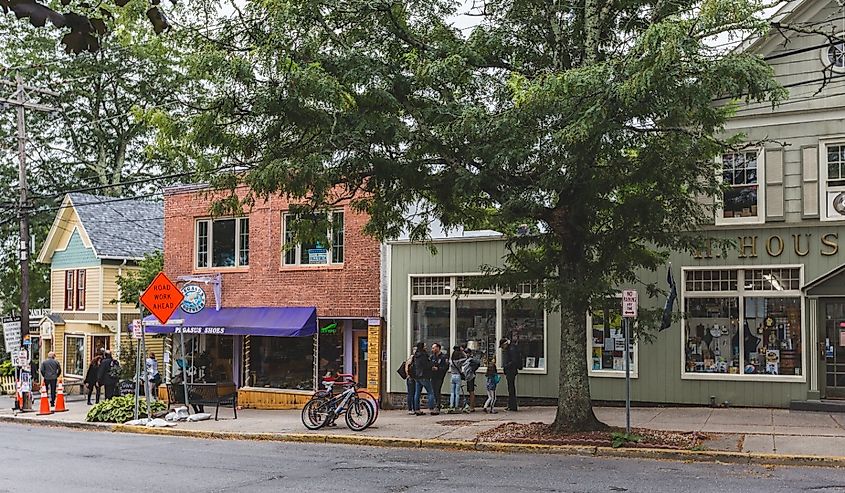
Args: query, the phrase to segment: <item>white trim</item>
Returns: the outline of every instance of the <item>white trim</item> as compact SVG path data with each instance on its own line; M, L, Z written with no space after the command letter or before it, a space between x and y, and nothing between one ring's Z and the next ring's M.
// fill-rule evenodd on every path
M840 120L845 117L842 107L837 105L832 109L826 109L830 106L829 102L825 108L816 108L788 111L772 110L768 104L762 104L758 107L749 107L738 110L739 114L728 121L725 126L725 130L744 130L751 128L810 123L816 123L821 121ZM820 97L819 99L829 99L841 96L834 96ZM771 112L762 114L756 112L764 109ZM742 110L749 113L741 114Z
M828 192L845 192L845 186L828 187L828 176L827 147L833 145L841 145L845 146L845 135L840 134L823 137L819 139L817 151L818 153L818 184L819 206L819 219L823 222L840 222L845 220L845 215L837 216L829 216L828 212L827 201ZM841 181L845 181L844 176Z
M804 266L800 264L783 264L781 265L737 265L715 266L690 266L681 268L681 289L680 295L681 311L683 315L680 334L680 368L682 380L716 380L729 381L807 383L808 352L816 349L808 347L806 299L801 289L804 284ZM743 373L734 374L724 373L698 373L686 371L686 316L685 307L687 298L709 298L732 297L738 298L739 322L738 331L744 331L744 297L792 297L799 298L801 305L801 375L773 375L757 374L747 375ZM799 269L799 289L795 290L773 291L744 291L744 275L741 271L755 269ZM737 291L706 291L687 293L686 288L686 271L701 271L712 270L737 270ZM740 371L744 371L745 350L742 346L744 341L741 336L740 341L741 350L739 356L741 366Z
M765 157L765 148L762 147L757 149L756 172L757 198L757 215L753 216L725 218L722 205L724 192L715 198L715 226L733 225L742 224L740 225L761 224L765 223L766 214L765 187L766 189L765 170L766 166ZM720 165L717 171L717 178L721 184L723 180L723 170L722 161L723 157L721 155L717 157L717 161ZM735 154L739 154L754 151L748 150L746 151L739 151ZM754 184L749 184L745 186L750 186Z
M625 370L620 370L606 369L594 370L592 367L592 351L593 347L592 338L592 308L586 313L587 333L586 350L588 377L611 378L625 378ZM637 341L632 338L633 354L633 366L630 373L631 378L638 378L639 374L639 345ZM614 297L620 304L619 308L621 313L621 294Z
M381 281L386 285L382 287L386 290L386 296L385 301L386 305L384 314L386 335L385 337L386 351L386 364L385 393L392 393L392 373L394 369L392 363L392 347L391 343L392 323L392 281L392 246L385 243L385 255L381 262L385 262L386 272L385 278Z
M823 66L822 69L828 68L832 71L837 73L841 73L845 72L845 66L839 67L832 63L830 59L829 52L833 45L829 45L819 49L819 58ZM832 35L832 37L836 37L842 40L845 33L841 32L837 32Z

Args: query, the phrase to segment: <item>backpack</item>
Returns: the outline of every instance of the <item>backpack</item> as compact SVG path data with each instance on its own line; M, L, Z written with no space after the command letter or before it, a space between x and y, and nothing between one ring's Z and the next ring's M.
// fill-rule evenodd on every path
M114 379L119 379L120 377L120 366L117 360L112 360L108 372L109 377L113 378Z

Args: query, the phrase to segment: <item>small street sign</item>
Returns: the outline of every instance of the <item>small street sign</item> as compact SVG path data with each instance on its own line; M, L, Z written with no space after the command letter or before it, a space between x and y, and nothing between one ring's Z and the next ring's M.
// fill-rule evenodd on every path
M142 336L142 322L139 318L132 321L131 328L132 334L132 338L136 339L140 339Z
M161 271L141 296L140 301L162 324L166 324L169 319L180 305L184 298L184 296L175 284Z
M28 351L24 349L25 350L19 350L12 353L12 365L16 367L26 367L29 362L29 356Z
M638 310L638 292L635 290L623 290L622 297L622 316L625 318L637 318Z
M12 353L20 349L21 345L21 321L20 317L6 317L2 319L3 332L4 334L5 349L7 352Z

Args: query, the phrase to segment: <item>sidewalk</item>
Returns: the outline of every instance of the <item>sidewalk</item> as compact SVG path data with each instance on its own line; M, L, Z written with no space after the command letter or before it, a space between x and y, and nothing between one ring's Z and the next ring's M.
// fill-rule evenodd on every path
M706 450L742 453L836 457L845 456L845 414L836 414L778 409L758 409L736 408L721 409L699 408L634 408L632 412L632 427L666 431L701 432L710 437L705 443ZM389 439L436 440L474 443L479 433L509 422L525 423L538 422L551 423L556 409L548 407L526 407L515 413L502 411L493 416L479 411L471 414L408 416L405 411L381 411L377 423L362 433L352 432L341 421L337 427L310 432L301 424L299 411L269 411L245 409L238 412L239 418L234 420L231 409L221 408L219 421L180 423L173 429L232 434L349 436ZM69 412L38 416L34 412L14 415L7 404L12 401L0 397L0 418L4 421L40 422L58 425L83 423L88 406L74 395L68 403ZM596 413L600 420L613 426L625 426L625 408L598 407ZM113 425L103 424L103 429L111 429Z

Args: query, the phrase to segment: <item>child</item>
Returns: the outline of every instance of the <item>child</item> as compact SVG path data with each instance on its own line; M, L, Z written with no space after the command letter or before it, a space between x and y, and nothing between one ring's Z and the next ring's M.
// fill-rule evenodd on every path
M487 369L485 373L486 379L487 399L483 406L483 409L490 414L495 414L498 412L494 409L496 398L496 388L500 380L495 363L492 360L488 365Z

